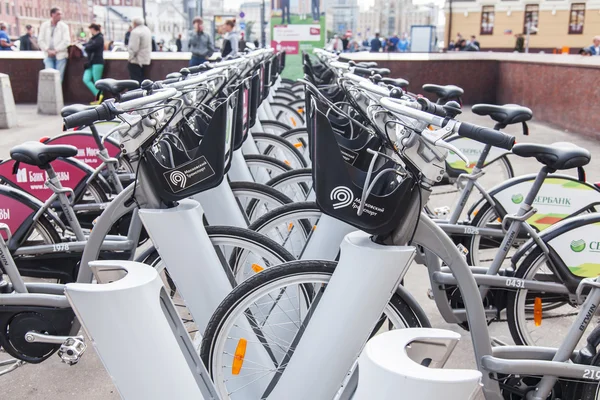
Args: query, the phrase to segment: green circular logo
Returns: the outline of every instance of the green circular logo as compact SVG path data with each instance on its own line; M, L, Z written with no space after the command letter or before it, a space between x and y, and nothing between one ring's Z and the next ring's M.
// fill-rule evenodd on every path
M523 200L524 198L522 194L516 194L512 196L511 199L514 204L520 204Z
M571 242L570 247L573 252L580 252L584 250L586 246L586 242L582 239L578 240L575 240Z

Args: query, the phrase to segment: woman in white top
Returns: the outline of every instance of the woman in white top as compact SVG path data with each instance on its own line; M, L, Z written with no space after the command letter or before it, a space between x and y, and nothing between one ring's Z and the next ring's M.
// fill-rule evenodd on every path
M239 41L238 33L233 30L235 26L235 20L227 20L223 28L225 32L223 46L221 51L221 55L223 58L228 56L232 57L236 57L238 55Z

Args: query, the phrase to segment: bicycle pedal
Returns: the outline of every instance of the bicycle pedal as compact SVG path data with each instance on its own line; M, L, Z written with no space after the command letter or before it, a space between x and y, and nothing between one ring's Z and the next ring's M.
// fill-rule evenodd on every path
M58 354L62 361L63 362L69 365L73 365L77 364L86 350L87 346L82 338L76 337L70 337L63 343L58 351Z
M443 206L445 207L439 207L434 209L434 213L436 216L437 217L445 217L449 215L450 213L450 208L447 206Z

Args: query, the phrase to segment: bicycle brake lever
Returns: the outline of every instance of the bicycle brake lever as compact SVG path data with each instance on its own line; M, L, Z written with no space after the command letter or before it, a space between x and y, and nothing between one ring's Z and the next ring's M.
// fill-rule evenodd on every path
M451 120L445 127L431 131L426 129L420 134L423 138L435 146L439 147L444 148L453 152L468 165L470 164L469 159L457 148L453 145L443 140L449 136L453 133L456 122Z

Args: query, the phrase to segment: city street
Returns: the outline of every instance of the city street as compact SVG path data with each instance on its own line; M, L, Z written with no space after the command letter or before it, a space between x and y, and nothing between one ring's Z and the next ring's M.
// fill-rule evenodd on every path
M26 365L7 375L0 377L3 400L29 399L27 400L68 399L104 400L120 398L115 388L91 344L88 340L88 350L78 365L70 367L60 362L59 358L55 355L40 365ZM405 280L405 285L423 307L435 327L453 330L462 334L462 340L455 350L447 366L453 368L469 368L474 366L469 334L459 327L446 324L436 310L434 302L426 297L429 284L426 271L422 265L413 265ZM61 118L37 115L34 105L18 105L19 126L13 129L0 131L0 158L7 158L11 147L28 140L36 140L44 136L53 136L61 133ZM600 143L576 133L559 130L540 123L530 122L530 137L522 136L520 125L505 130L515 134L518 142L528 142L549 144L555 142L572 142L587 149L594 155L600 154ZM534 159L521 159L511 156L516 175L537 172L539 165ZM489 326L491 335L505 342L511 342L506 323L498 322ZM593 157L591 164L586 168L588 181L600 180L600 159ZM466 121L493 126L486 118L477 116L466 110L460 119ZM453 194L434 196L432 200L434 207L446 205L451 206L454 200ZM6 354L0 354L0 360L6 359ZM574 170L567 173L574 174Z

